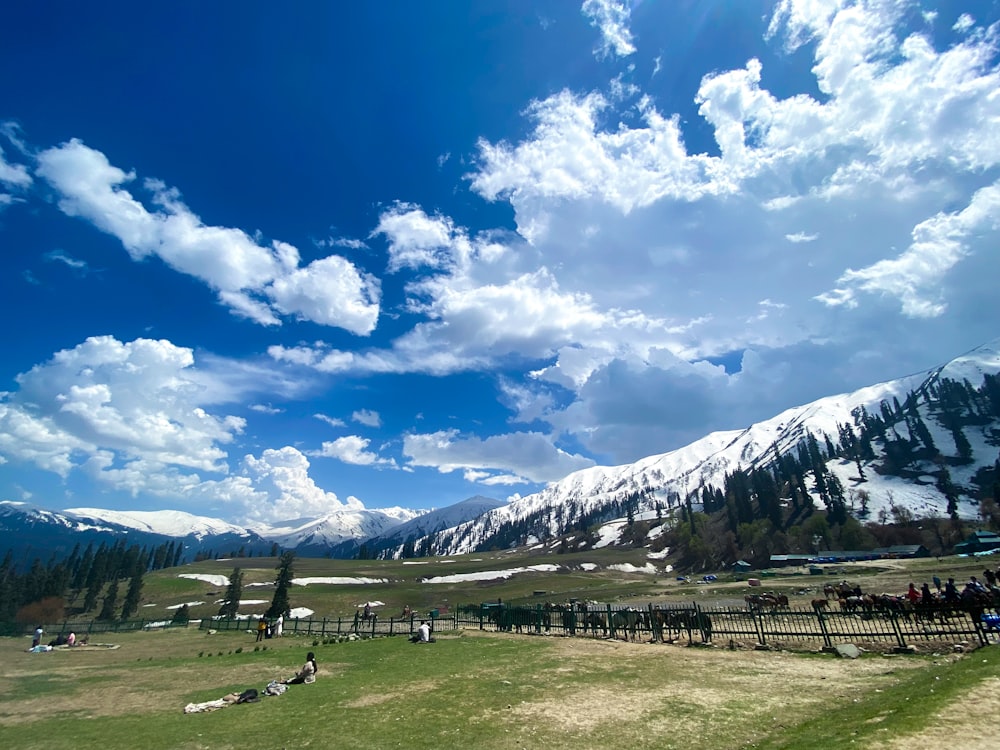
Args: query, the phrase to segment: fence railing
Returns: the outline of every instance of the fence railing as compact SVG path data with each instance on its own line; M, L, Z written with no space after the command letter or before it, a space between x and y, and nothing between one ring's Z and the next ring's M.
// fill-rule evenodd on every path
M313 619L288 619L283 621L283 634L292 635L310 635L323 637L347 635L371 636L408 635L414 632L422 619L430 620L434 629L456 629L458 626L451 615L436 613L431 616L415 615L404 618L381 618L377 617L365 618L346 617ZM243 630L256 634L258 619L203 619L199 625L200 629L229 630Z
M943 647L970 641L983 645L1000 641L1000 616L995 606L969 609L943 605L912 611L888 610L844 611L780 608L769 610L727 607L670 604L650 604L643 608L596 605L569 608L523 607L496 604L464 605L456 609L456 626L524 633L554 633L566 635L661 641L685 639L691 644L727 641L775 646L819 645L828 649L841 642L882 645L903 649L922 643L935 643Z
M983 645L1000 642L1000 608L993 606L970 609L943 605L912 611L886 610L848 611L778 608L770 610L728 607L702 607L697 604L651 603L643 608L615 606L608 604L567 607L517 606L490 603L458 606L453 612L385 619L350 617L284 620L284 634L329 637L349 635L368 636L412 635L421 619L431 620L433 630L473 628L511 632L672 642L685 639L689 644L735 642L784 647L815 646L832 647L837 643L874 644L903 649L922 643L944 647L970 641ZM167 620L70 620L44 625L46 642L73 631L79 639L100 634L195 626L203 630L244 631L256 635L258 619L205 619L178 623ZM4 623L1 635L29 635L34 627Z

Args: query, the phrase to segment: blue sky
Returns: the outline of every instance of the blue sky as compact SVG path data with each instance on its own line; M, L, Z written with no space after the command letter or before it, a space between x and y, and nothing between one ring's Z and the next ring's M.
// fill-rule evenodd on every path
M1000 223L1000 11L996 2L588 1L572 2L298 3L292 12L269 3L31 3L7 9L0 33L0 303L6 323L0 330L0 498L51 507L170 508L250 523L314 516L343 507L443 507L479 493L502 499L527 494L582 467L624 463L679 447L714 430L739 428L816 398L926 369L1000 335L996 301Z

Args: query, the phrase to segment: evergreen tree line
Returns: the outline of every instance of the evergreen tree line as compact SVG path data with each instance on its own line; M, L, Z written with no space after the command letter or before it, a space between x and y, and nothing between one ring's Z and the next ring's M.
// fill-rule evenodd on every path
M13 561L13 553L9 550L0 566L0 622L13 621L22 609L47 600L63 600L72 592L74 601L83 594L82 613L93 611L102 592L107 588L98 617L113 620L118 611L119 582L128 579L130 583L121 605L123 619L131 616L137 609L141 593L142 577L145 572L180 565L184 551L181 541L170 541L154 547L135 545L128 546L123 538L111 543L103 542L96 547L92 542L83 551L78 543L66 559L52 558L45 564L37 557L27 571L19 572Z
M727 473L723 487L704 486L689 495L681 505L680 520L661 543L674 545L681 554L681 564L695 568L718 568L742 558L756 565L766 565L773 554L814 553L822 549L866 549L897 544L924 544L940 554L947 551L968 532L958 515L959 489L952 483L949 467L972 463L973 449L963 429L970 426L988 427L1000 419L1000 376L986 375L982 387L947 379L933 379L900 400L883 401L874 415L861 406L852 413L853 423L837 425L837 436L808 434L791 450L782 452L777 448L756 466ZM891 510L863 525L859 519L868 519L870 496L863 486L867 479L865 465L880 473L914 478L919 475L934 475L938 488L947 500L947 518L916 520L907 509L890 503ZM989 526L1000 529L1000 459L991 466L980 469L975 478L981 515ZM828 462L838 458L855 463L854 487L846 492L840 479L828 469ZM951 437L954 446L938 447L919 409L921 405ZM988 441L1000 440L1000 429L987 430ZM873 445L883 448L880 461ZM818 509L814 499L817 495L823 507Z

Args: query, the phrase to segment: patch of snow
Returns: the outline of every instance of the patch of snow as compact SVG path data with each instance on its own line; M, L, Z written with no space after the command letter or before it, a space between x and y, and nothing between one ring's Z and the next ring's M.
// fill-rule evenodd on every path
M367 605L367 606L372 607L381 606L385 606L385 603L381 601L376 600L362 603L357 605L358 608L362 608Z
M665 548L665 549L658 552L651 552L653 551L647 553L647 558L652 559L662 559L666 558L669 554L669 548Z
M259 582L255 583L250 583L244 584L244 588L255 587L266 587L275 585L274 582Z
M609 546L617 541L627 521L621 520L609 523L602 526L598 529L599 541L593 546L596 548L601 548Z
M312 584L328 584L341 585L364 584L373 584L388 583L387 579L378 578L356 577L307 577L292 579L291 584L305 586Z
M423 583L435 584L442 583L457 583L469 581L485 580L506 579L520 573L531 572L555 572L561 567L553 564L541 564L532 566L490 571L482 571L471 573L440 576L424 579Z
M227 576L222 575L204 574L179 574L178 577L182 578L198 580L209 583L215 586L229 586L230 582Z
M206 604L202 601L193 601L180 604L172 605L164 607L169 610L176 610L181 608L186 605L189 606L196 606Z
M403 561L402 565L425 565L429 564L428 561Z
M600 566L594 563L586 562L588 563L582 563L578 566L582 569L586 571L591 571L596 569Z
M290 619L300 619L307 618L314 614L314 611L308 608L304 607L298 607L290 609Z
M622 564L613 564L606 567L611 570L629 573L654 574L654 575L658 573L657 568L652 563L648 563L644 566L640 567L635 566L629 563L624 563Z

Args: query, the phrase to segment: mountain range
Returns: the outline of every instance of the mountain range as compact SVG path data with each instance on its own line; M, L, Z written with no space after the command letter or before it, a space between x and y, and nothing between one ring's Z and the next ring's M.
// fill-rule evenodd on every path
M181 538L189 554L210 550L227 555L242 548L246 554L263 554L277 546L309 556L452 554L533 543L621 516L626 503L635 512L672 513L697 490L723 487L731 472L767 467L815 438L832 447L846 425L862 435L871 414L897 415L890 436L872 440L870 452L864 459L829 450L825 457L826 470L844 486L853 511L876 514L901 505L917 516L952 514L972 519L978 515L977 478L997 461L1000 419L971 404L963 415L944 409L931 395L948 383L968 384L969 393L1000 373L1000 342L999 338L936 368L798 406L741 430L714 432L684 447L621 466L600 466L578 471L532 495L505 502L479 496L431 512L405 509L339 510L318 518L290 520L276 525L248 528L176 511L116 511L91 508L51 511L21 503L0 502L0 548L32 549L37 556L66 554L75 543L124 535L142 544ZM912 434L914 422L925 424L936 451L918 453L901 468L888 460L904 423ZM941 484L942 467L947 468L948 486Z

